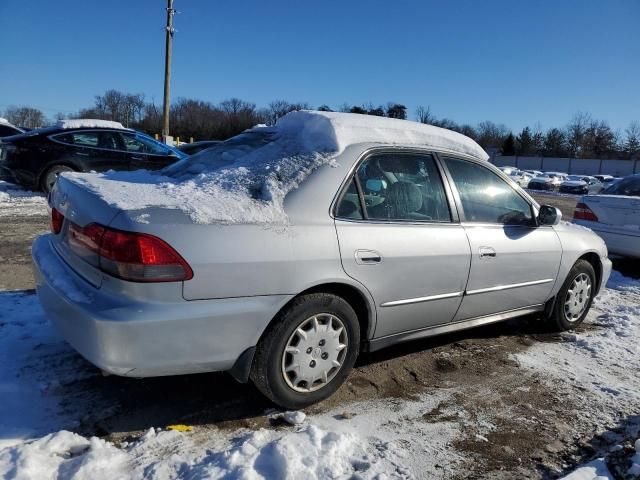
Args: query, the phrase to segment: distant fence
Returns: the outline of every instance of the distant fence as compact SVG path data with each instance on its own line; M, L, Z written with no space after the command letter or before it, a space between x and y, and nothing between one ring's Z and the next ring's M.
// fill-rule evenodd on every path
M640 160L596 159L572 158L541 157L519 156L494 156L489 160L497 166L514 166L520 169L525 170L555 171L573 174L596 175L597 174L607 174L617 176L624 176L636 173L640 173Z

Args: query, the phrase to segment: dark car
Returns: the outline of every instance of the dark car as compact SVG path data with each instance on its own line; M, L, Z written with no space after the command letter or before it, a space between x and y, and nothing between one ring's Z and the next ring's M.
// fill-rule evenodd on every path
M573 175L569 175L565 181L561 183L559 190L561 193L576 194L599 194L604 188L604 186L597 178L589 176Z
M25 129L16 126L4 121L3 119L0 119L0 138L10 136L17 135L25 132Z
M0 169L16 182L28 188L48 192L56 181L59 174L68 171L92 171L148 169L153 170L162 168L186 156L181 152L155 140L148 136L130 129L126 129L116 122L102 122L73 120L59 122L56 126L34 130L29 132L4 138L0 141Z
M189 143L183 143L177 147L179 150L187 155L192 155L197 153L208 148L215 146L221 143L221 141L209 140L207 141L200 141Z

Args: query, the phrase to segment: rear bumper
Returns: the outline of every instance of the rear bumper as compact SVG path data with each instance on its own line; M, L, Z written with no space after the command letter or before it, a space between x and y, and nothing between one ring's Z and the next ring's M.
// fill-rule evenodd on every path
M61 334L83 357L104 371L121 376L141 377L230 370L244 351L255 345L269 322L277 312L291 297L282 295L174 302L143 302L103 292L86 282L67 266L50 244L50 235L44 235L35 240L32 251L37 293L46 315Z
M590 228L605 241L609 253L634 258L640 258L640 230L635 231L630 229L617 228L613 227L608 227L604 224L598 222L594 222L582 220L573 220L574 223Z

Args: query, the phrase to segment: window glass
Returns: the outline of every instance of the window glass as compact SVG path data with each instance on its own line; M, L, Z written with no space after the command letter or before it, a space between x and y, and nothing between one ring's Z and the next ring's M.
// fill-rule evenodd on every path
M98 148L112 150L116 150L120 149L118 139L113 132L103 131L82 131L80 132L73 132L57 135L53 138L61 142L78 146Z
M358 169L357 173L363 192L368 219L449 222L451 219L443 184L433 157L426 155L398 154L382 154L370 157Z
M17 135L18 134L22 133L21 131L10 126L6 125L0 125L0 137Z
M361 205L354 179L352 179L349 184L339 204L336 212L336 216L341 218L364 219L363 215Z
M610 186L604 190L604 194L618 195L629 196L640 196L640 176L632 176L620 180Z
M502 179L487 168L472 162L446 157L445 161L461 199L466 221L471 222L493 223L519 225L534 225L533 216L531 207L527 201L519 195Z
M137 134L122 134L126 150L130 152L160 155L169 155L169 149L160 143L150 138Z

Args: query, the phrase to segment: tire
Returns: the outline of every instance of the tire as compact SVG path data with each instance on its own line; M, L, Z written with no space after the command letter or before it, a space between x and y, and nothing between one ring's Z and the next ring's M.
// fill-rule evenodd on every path
M549 319L549 323L552 328L557 331L565 331L574 329L581 324L587 315L592 304L596 287L596 275L593 266L585 260L578 260L571 269L557 296L553 310Z
M325 293L314 293L299 297L279 313L258 343L251 371L250 378L260 392L276 404L287 409L299 409L327 398L335 392L348 376L358 356L360 345L360 330L356 313L347 301L336 295ZM341 365L337 368L334 361Z
M42 174L40 182L40 187L43 192L47 194L49 193L54 185L57 178L61 173L66 172L72 172L76 170L66 165L54 165L50 167Z

